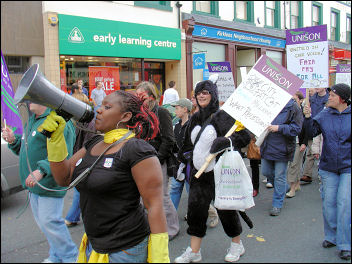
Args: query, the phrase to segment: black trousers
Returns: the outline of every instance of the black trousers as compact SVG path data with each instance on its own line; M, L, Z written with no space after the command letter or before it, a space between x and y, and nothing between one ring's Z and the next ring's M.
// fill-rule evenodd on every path
M209 204L210 206L211 200L215 200L215 187L213 170L207 173L203 173L197 180L194 176L197 171L193 169L190 183L190 187L188 201L187 220L188 226L187 233L192 236L195 236L201 238L205 236L207 228L206 221L207 223ZM227 236L232 238L237 236L242 233L242 228L239 216L236 210L221 210L217 209L218 214L224 230Z
M252 181L253 189L259 191L259 165L261 162L261 160L258 160L250 159L250 165L252 173Z

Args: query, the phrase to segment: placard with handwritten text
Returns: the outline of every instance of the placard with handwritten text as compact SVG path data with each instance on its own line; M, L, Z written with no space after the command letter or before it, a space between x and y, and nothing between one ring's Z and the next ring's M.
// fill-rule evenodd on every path
M228 99L221 108L234 118L239 121L254 134L259 137L262 132L267 128L284 107L296 91L301 87L303 80L302 80L265 55L262 55L247 75L239 86Z
M337 64L336 67L336 79L335 83L337 84L340 83L344 83L350 86L351 86L351 64Z
M210 75L214 74L218 74L218 79L216 83L217 84L219 101L225 102L231 95L234 92L235 88L232 71L231 70L231 66L230 62L207 62L208 66L209 72Z
M325 88L329 86L329 55L327 35L327 25L320 25L318 26L310 27L286 30L287 69L304 81L302 88Z

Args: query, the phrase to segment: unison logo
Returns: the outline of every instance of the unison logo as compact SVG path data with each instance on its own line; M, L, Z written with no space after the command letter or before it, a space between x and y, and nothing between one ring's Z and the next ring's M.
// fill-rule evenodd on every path
M312 42L319 41L320 39L320 32L318 33L311 33L303 31L290 31L291 37L292 42L300 42L305 41Z
M293 83L286 79L286 77L282 75L282 74L277 67L272 64L270 60L266 59L266 63L263 67L261 71L267 75L269 75L273 81L281 87L286 88L288 91L292 84Z
M79 29L76 27L74 27L71 31L68 37L68 41L72 43L84 43L85 41L83 36Z
M229 70L227 66L217 64L211 63L208 64L211 66L211 70L214 72L228 72Z

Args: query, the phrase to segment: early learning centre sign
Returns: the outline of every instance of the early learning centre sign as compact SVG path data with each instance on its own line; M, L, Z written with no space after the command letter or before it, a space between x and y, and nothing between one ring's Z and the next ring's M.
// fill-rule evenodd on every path
M329 86L329 55L327 35L327 25L320 25L318 26L286 30L287 58L287 69L298 77L304 81L302 88L325 88Z
M180 29L153 26L147 25L99 19L59 14L59 50L60 54L65 55L105 56L114 57L123 57L144 58L181 60L181 34Z

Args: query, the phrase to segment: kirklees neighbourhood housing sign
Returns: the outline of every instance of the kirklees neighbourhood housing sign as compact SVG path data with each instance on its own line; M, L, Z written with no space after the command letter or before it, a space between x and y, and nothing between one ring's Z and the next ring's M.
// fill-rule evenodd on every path
M218 94L219 102L225 102L231 95L234 92L235 88L230 62L208 62L209 75L218 74L218 79L216 83L218 90Z
M169 28L115 21L65 15L59 14L59 50L60 54L94 56L128 57L139 58L168 59L181 60L181 34L180 29Z
M350 86L351 86L351 64L337 64L336 67L336 79L335 83L344 83Z
M320 25L318 26L286 30L287 58L287 69L304 81L302 88L325 88L329 86L329 55L327 35L327 25Z
M221 108L234 118L239 121L254 134L259 137L262 133L271 123L292 97L295 92L301 87L303 81L274 61L265 55L262 55L238 87Z
M192 34L194 36L209 38L219 39L238 42L252 44L267 46L274 47L285 48L285 40L269 37L254 34L250 34L238 31L228 30L217 28L199 25L195 25Z

